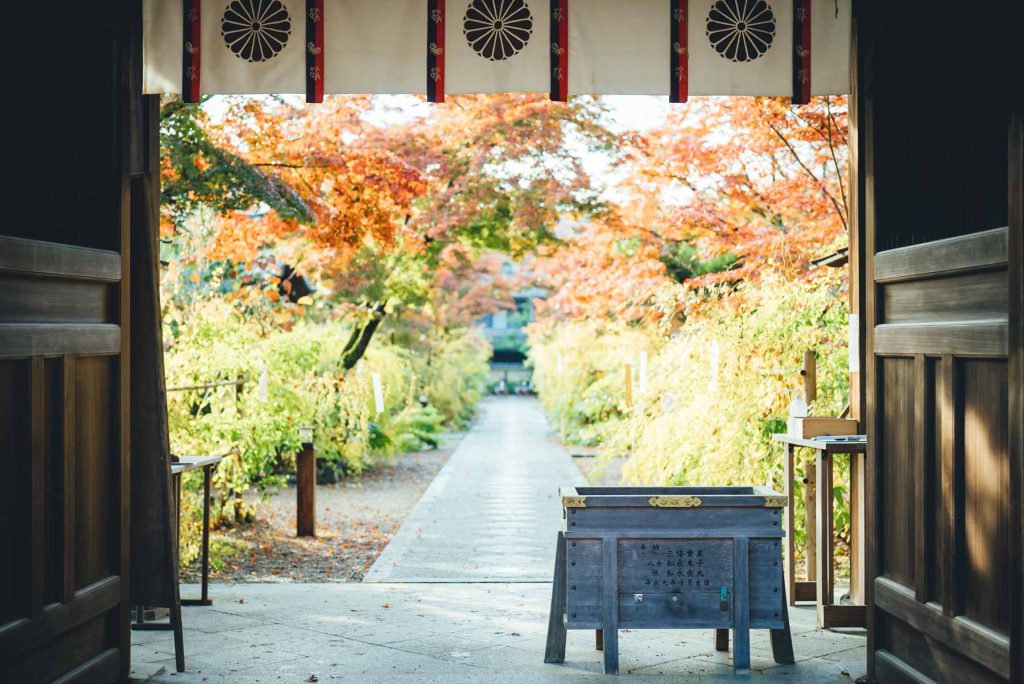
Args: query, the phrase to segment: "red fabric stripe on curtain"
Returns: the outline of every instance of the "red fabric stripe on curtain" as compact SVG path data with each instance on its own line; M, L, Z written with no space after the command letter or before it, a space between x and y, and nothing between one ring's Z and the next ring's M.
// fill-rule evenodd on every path
M324 0L306 0L306 101L312 103L322 103L324 91L324 60L325 56L324 31Z
M445 66L445 0L428 0L427 83L427 99L431 102L445 102L445 88L444 84Z
M793 0L794 18L793 38L794 42L793 67L793 104L807 104L811 96L811 0Z
M670 0L670 6L671 14L670 18L671 34L670 57L670 103L680 103L688 101L688 37L687 33L688 19L688 0Z
M183 44L182 77L182 98L184 102L194 103L199 101L201 94L201 0L183 0Z
M550 31L551 53L551 89L550 96L552 100L566 102L568 98L569 58L569 0L551 0L551 27Z

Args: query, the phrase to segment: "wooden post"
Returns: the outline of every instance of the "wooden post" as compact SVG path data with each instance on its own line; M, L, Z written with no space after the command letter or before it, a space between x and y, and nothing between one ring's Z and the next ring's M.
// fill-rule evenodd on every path
M790 605L795 605L796 600L795 549L795 504L794 491L795 487L794 478L794 448L792 444L785 444L785 462L784 466L785 478L785 493L787 500L785 523L786 537L786 554L784 572Z
M749 584L749 539L745 537L738 537L733 540L734 557L733 624L733 662L737 674L745 674L749 672L750 664L750 607Z
M850 598L853 604L864 605L866 601L865 595L864 532L866 528L864 498L864 477L865 469L864 454L850 454L850 507L851 529L850 554Z
M203 468L204 478L203 501L202 559L201 604L209 605L208 587L209 579L209 555L211 514L210 505L212 478L212 466L208 465Z
M297 536L304 536L315 537L315 502L316 468L315 448L313 442L305 443L296 458L297 474Z
M816 356L814 350L809 350L804 352L803 368L800 374L803 376L804 394L804 401L809 407L812 402L816 400L817 395L816 388Z
M236 408L240 415L242 410L242 400L244 389L245 379L243 375L239 374L236 379L235 388L235 394Z
M174 630L176 670L183 673L185 666L180 614L179 569L177 530L177 490L172 477L161 322L159 246L160 164L159 130L160 96L148 95L140 98L140 127L136 140L143 172L131 179L130 302L130 367L129 371L131 407L129 419L131 442L129 471L130 483L129 547L127 551L130 571L120 580L129 590L130 604L165 607L170 609L170 623Z
M825 606L832 606L834 601L833 545L833 503L832 499L833 477L833 459L831 451L820 451L817 461L818 479L817 504L820 515L820 534L816 557L808 559L808 567L816 561L817 565L817 583L816 587L817 603L817 625L819 629L825 628Z
M552 592L544 663L560 663L564 662L567 631L565 622L567 569L566 564L566 543L563 532L558 532L556 555L552 586Z
M817 510L816 506L817 484L817 467L816 458L819 452L815 451L813 456L805 462L804 494L805 516L805 536L806 540L805 557L806 577L807 581L816 581L818 576L816 570L817 544Z
M625 401L627 408L631 408L633 403L632 398L632 366L628 363L624 363L624 383Z
M775 662L782 664L793 664L795 660L792 643L792 638L788 610L788 602L786 596L786 587L784 583L782 590L783 595L780 602L781 608L780 612L783 619L783 629L774 629L770 631L770 640Z
M619 611L618 600L618 578L617 539L612 537L605 537L602 542L603 569L602 578L602 607L603 659L604 671L606 675L619 673L618 629L618 615Z
M805 560L807 581L813 581L817 580L816 563L817 542L816 533L817 517L816 502L817 468L813 459L807 462L805 469L806 475L804 492L806 549ZM804 401L808 407L817 399L816 365L816 356L814 350L808 350L804 352L801 374L803 378L804 394Z

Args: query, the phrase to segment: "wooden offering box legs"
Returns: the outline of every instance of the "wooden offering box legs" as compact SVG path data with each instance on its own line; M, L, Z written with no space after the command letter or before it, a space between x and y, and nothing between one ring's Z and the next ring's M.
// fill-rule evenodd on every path
M567 629L598 629L597 644L603 651L605 673L618 673L618 629L715 629L716 649L728 650L728 629L734 630L734 669L747 672L750 666L749 629L769 629L775 662L794 662L783 575L781 511L787 499L765 487L589 487L561 490L564 522L558 537L545 663L564 662Z

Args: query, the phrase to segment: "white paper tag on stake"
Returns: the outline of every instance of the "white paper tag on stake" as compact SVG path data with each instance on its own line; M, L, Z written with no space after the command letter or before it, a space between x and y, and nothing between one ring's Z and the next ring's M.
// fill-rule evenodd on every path
M638 384L639 394L643 395L646 394L647 386L648 351L644 350L639 353L638 374Z
M257 398L259 402L266 402L268 398L268 369L264 366L259 378L257 388Z
M860 373L860 367L859 359L860 355L859 332L859 314L852 312L849 316L848 343L848 351L849 355L848 359L849 371L852 373Z
M385 411L384 403L382 381L381 377L379 373L372 373L372 383L376 414L379 415Z
M720 351L720 347L717 340L712 343L709 366L710 366L710 382L709 384L711 389L717 390L719 381Z

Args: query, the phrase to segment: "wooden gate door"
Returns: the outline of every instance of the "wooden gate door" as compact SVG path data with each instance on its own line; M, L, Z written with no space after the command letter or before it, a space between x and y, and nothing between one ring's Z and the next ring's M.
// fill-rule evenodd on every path
M1009 640L1011 616L1010 495L1008 439L1007 274L1006 228L994 230L880 252L874 258L873 362L868 374L869 438L873 444L875 509L874 656L879 681L922 681L917 674L938 681L1009 681Z
M129 661L128 616L128 390L127 279L126 68L120 3L61 3L39 17L38 31L11 30L12 53L33 57L6 75L16 80L3 90L22 93L18 106L8 101L6 116L19 115L3 136L5 216L0 226L0 682L111 682L127 676ZM17 80L22 73L27 80L60 73L59 96Z
M1008 244L1009 207L1008 185L1020 182L1020 173L1010 174L1012 106L996 82L999 70L985 70L985 26L1001 26L999 3L979 2L958 34L967 38L954 54L925 49L928 34L944 23L952 4L928 13L923 2L864 9L858 24L860 57L857 95L862 223L864 234L866 429L869 437L868 504L872 520L867 549L869 568L869 667L876 682L1010 682L1020 675L1011 671L1011 638L1018 620L1020 505L1014 473L1020 467L1020 453L1011 452L1010 390L1022 381L1010 377L1009 311L1021 294L1011 295ZM997 94L979 108L966 101L937 102L930 99L940 86L979 73L977 88Z

